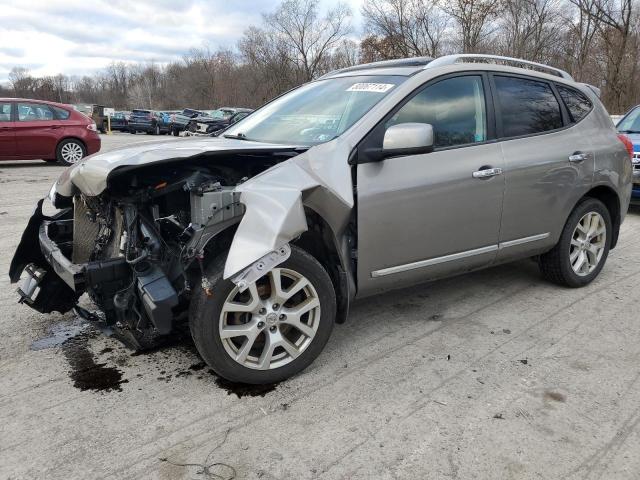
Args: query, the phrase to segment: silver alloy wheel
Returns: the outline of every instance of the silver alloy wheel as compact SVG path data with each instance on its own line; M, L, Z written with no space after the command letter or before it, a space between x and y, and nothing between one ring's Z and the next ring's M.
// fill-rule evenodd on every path
M275 268L264 277L250 285L245 292L240 293L238 287L234 287L225 301L219 318L219 334L226 352L238 363L248 368L266 370L282 367L301 355L311 344L317 332L321 317L319 297L316 290L308 279L298 272L284 268Z
M606 237L606 224L603 217L599 213L591 211L585 214L578 223L572 235L570 253L570 261L573 271L580 276L585 276L591 273L598 265L605 251Z
M83 151L82 146L74 142L70 142L63 145L61 149L61 155L63 160L67 163L73 164L77 162L83 158Z

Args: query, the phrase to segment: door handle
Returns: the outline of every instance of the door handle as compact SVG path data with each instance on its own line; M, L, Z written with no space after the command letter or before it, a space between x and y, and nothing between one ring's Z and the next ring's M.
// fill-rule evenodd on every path
M497 167L495 168L487 168L476 171L472 174L473 178L480 179L489 178L498 175L502 174L503 172L502 168Z
M580 163L584 161L589 159L589 154L580 152L578 151L568 157L569 162L576 163Z

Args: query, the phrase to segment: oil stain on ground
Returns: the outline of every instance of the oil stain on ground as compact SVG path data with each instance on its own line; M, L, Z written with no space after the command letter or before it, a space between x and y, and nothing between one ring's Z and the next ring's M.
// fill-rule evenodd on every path
M69 375L72 380L75 387L83 391L89 390L102 392L115 391L122 391L121 385L129 382L123 378L122 371L114 367L109 367L104 363L96 363L94 355L88 348L88 341L89 335L83 333L64 342L62 346L62 350L69 364L70 368Z
M239 398L246 396L256 397L257 396L264 397L266 394L275 390L278 384L257 385L232 382L220 377L216 376L215 382L217 386L227 391L228 396L234 394ZM215 376L215 372L209 369L209 373Z

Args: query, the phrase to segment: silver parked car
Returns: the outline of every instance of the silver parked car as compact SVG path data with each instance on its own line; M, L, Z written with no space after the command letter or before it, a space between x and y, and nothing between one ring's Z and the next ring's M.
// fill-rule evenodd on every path
M594 88L577 82L561 70L516 59L475 55L457 55L434 59L417 58L364 65L336 71L281 96L227 130L222 137L149 144L92 156L65 171L50 191L49 200L60 210L54 216L44 216L40 200L13 259L9 276L15 282L23 275L20 300L41 312L68 311L86 291L102 313L97 315L137 348L145 348L172 333L185 318L198 351L215 372L229 380L260 384L280 381L306 368L323 349L336 322L344 322L353 299L526 257L537 258L544 278L570 288L587 285L598 275L615 243L630 200L632 171L628 139L618 135Z

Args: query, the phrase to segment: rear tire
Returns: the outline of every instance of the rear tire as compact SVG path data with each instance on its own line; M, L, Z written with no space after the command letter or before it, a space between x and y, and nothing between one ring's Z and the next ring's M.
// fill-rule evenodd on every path
M292 247L291 257L249 287L244 293L240 293L234 283L222 278L226 255L220 256L207 266L205 273L212 286L212 295L208 296L200 288L191 300L190 313L190 330L198 352L210 367L219 375L231 381L252 384L267 384L280 382L303 370L318 356L328 341L334 324L336 312L336 297L333 285L327 273L318 261L302 249ZM246 327L247 335L239 334L224 336L222 331ZM252 308L239 313L237 308ZM296 313L296 309L305 307L302 313ZM279 289L272 287L277 281L280 285ZM247 352L244 357L240 354L245 348ZM305 285L297 289L292 288L296 285Z
M584 198L576 206L568 219L558 242L552 250L540 256L539 265L542 275L548 280L559 285L575 288L581 287L589 284L596 278L602 269L607 259L611 243L612 233L612 224L610 214L606 207L600 200L592 198ZM588 228L584 225L594 225ZM593 230L591 233L584 230ZM594 234L601 231L599 235Z
M67 166L74 165L87 155L86 148L79 140L73 139L66 139L59 143L56 149L56 160L61 164Z

